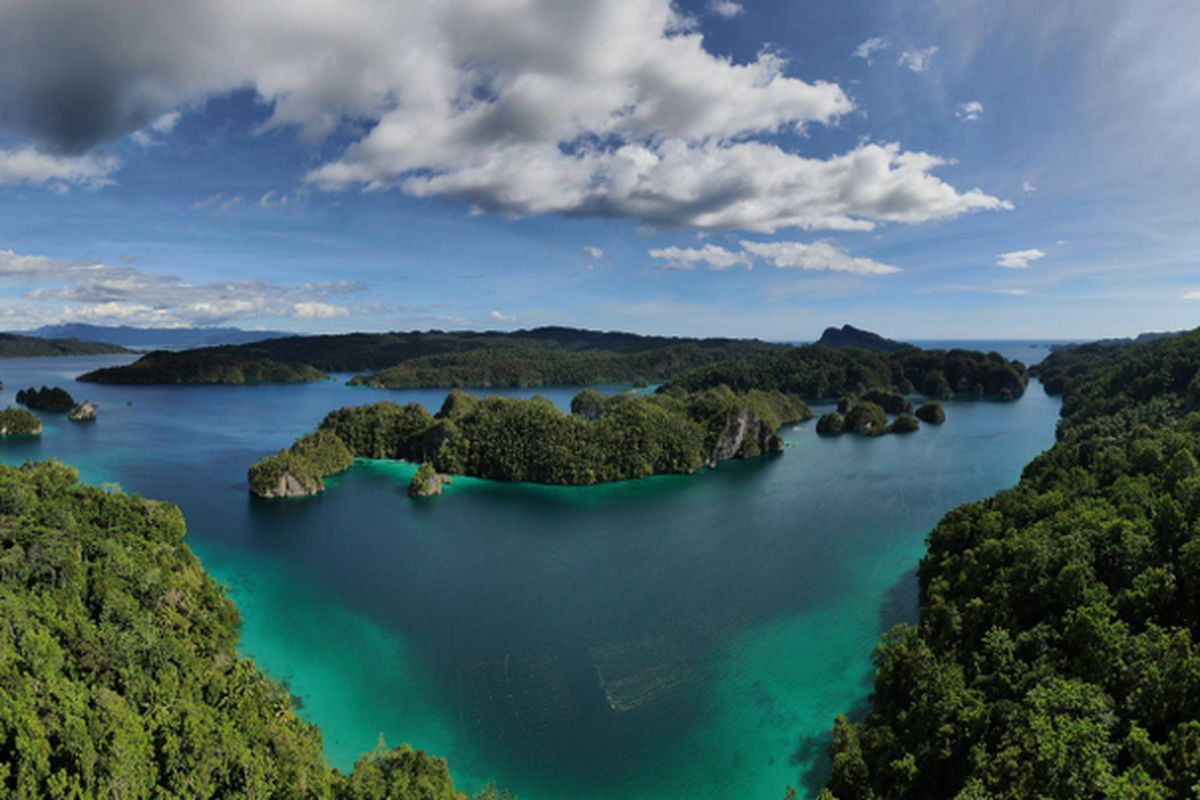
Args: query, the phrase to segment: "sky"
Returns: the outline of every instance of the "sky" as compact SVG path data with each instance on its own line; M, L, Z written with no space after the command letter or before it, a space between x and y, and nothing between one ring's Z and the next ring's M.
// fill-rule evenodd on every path
M1200 314L1200 50L1200 5L1192 0L1006 0L688 0L83 0L0 0L0 330L67 322L177 327L223 325L303 331L523 328L556 324L661 334L813 339L828 325L852 324L909 339L1094 338L1197 326Z

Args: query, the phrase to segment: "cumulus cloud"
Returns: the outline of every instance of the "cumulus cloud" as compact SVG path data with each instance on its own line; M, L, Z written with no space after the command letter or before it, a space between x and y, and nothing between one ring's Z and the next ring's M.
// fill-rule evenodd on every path
M743 250L737 251L710 244L700 248L669 247L651 250L650 257L667 262L659 266L663 270L690 271L705 263L710 270L726 270L738 265L751 270L758 258L776 268L842 272L864 275L882 275L898 272L899 268L866 258L854 257L832 242L824 240L808 243L793 241L759 242L743 240L738 243Z
M604 251L601 247L593 245L587 245L582 248L584 252L594 259L598 260L604 258Z
M293 128L305 139L319 140L340 129L353 143L307 177L322 190L395 190L462 200L475 210L520 215L547 213L630 218L642 224L710 229L868 229L881 222L922 222L1007 204L976 189L960 192L931 173L942 160L887 144L865 144L829 159L812 159L771 142L771 135L815 124L834 124L855 105L835 83L794 77L782 56L768 48L744 63L708 52L701 33L664 0L598 0L586 4L546 0L210 0L164 4L159 0L124 0L97 8L91 0L5 0L5 24L0 27L0 129L26 136L62 153L84 154L100 143L150 128L180 107L229 91L251 86L272 111L263 129Z
M365 290L363 285L354 281L293 285L282 285L259 281L191 283L173 275L159 274L127 266L115 267L97 261L64 259L0 250L0 277L27 284L24 305L9 306L8 317L31 323L71 321L152 326L184 326L222 324L244 319L267 317L315 320L347 316L352 310L345 300Z
M89 188L99 188L112 182L110 176L119 166L119 160L112 156L95 155L65 156L44 153L30 146L12 149L0 148L0 185L25 183L30 184L44 184L62 189L72 185L79 185Z
M489 319L495 322L508 323L510 324L518 321L516 316L507 315L496 309L492 309L489 314Z
M1033 183L1028 180L1025 180L1022 185L1022 191L1027 194L1031 194L1037 192L1037 187Z
M898 59L897 64L917 73L924 73L930 68L933 57L938 53L940 48L937 46L932 46L927 48L921 49L907 50L901 53Z
M873 64L873 54L877 51L889 47L889 43L884 37L874 36L862 42L857 46L852 54L853 57L864 59L869 64Z
M1044 258L1047 254L1043 251L1036 248L1023 250L1004 253L999 255L996 262L998 266L1013 269L1028 269L1032 261Z
M708 12L717 16L728 19L738 16L744 12L744 7L739 3L728 0L709 0L706 7Z
M737 266L752 267L753 259L748 253L738 253L713 244L708 244L701 248L682 248L675 246L653 249L648 253L652 258L665 261L659 269L681 271L692 270L701 264L707 264L711 270L721 271Z
M977 121L981 116L984 110L983 104L979 101L969 101L959 105L956 109L955 115L959 120L966 121Z
M809 243L791 241L773 242L742 241L741 245L748 252L777 268L842 272L864 275L882 275L900 272L899 268L866 258L852 256L843 249L828 240Z

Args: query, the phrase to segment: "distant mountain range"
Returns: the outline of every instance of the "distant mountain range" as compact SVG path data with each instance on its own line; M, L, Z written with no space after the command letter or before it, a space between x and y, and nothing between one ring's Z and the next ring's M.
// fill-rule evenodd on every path
M893 352L910 347L911 345L884 337L876 333L857 328L851 325L847 324L840 328L832 327L826 329L816 344L822 346L834 348L856 348L886 352Z
M154 349L176 350L199 347L244 344L269 339L294 336L294 333L275 331L248 330L232 327L210 328L140 328L128 326L107 326L76 323L44 326L31 331L13 332L20 335L58 339L78 339L84 341L111 343L141 350Z

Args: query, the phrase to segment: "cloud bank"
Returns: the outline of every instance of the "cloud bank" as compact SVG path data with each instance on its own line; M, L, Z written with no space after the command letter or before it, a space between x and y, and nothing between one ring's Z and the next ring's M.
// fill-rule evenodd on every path
M778 134L836 123L855 106L839 85L792 76L785 58L767 47L746 64L709 53L693 21L676 13L668 0L447 0L437 3L409 0L199 0L187 3L130 0L98 6L93 0L7 0L0 35L0 129L33 141L44 159L87 158L100 145L138 132L137 142L154 143L178 109L236 89L252 87L272 111L263 129L288 128L315 142L338 133L352 142L309 174L307 180L325 191L397 189L418 196L452 197L480 210L510 215L551 214L629 218L648 225L722 229L867 230L883 222L920 222L1008 205L976 188L961 192L932 173L944 160L889 144L867 143L829 159L807 158L779 142ZM116 164L78 162L68 176L107 166L95 180L106 178ZM712 3L713 13L731 16L737 3Z
M24 303L4 309L5 319L11 324L40 324L68 322L174 327L222 324L244 319L270 317L318 321L347 316L353 311L344 301L366 290L362 283L347 281L289 286L256 281L193 284L171 275L157 274L130 267L113 267L100 262L18 254L11 250L0 250L0 278L9 283L25 282Z
M900 268L866 258L852 256L836 244L825 240L808 243L793 241L759 242L744 240L739 242L741 252L708 243L702 248L681 248L675 246L650 250L649 254L652 258L664 261L660 269L678 271L690 271L705 263L710 270L721 271L738 266L751 270L758 259L776 268L849 273L868 276L877 276L899 272Z

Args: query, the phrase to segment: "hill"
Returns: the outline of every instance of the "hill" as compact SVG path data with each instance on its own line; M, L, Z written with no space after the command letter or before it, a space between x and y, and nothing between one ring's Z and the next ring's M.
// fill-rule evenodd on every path
M326 800L467 800L454 788L445 761L404 746L389 751L382 747L360 759L351 775L339 774L324 760L320 730L296 716L289 692L237 651L239 614L185 543L185 520L175 506L80 485L75 470L50 461L17 468L0 467L0 655L0 795L16 798L322 798ZM488 789L481 797L500 798Z
M784 349L783 345L772 345L756 340L674 338L552 327L511 332L414 332L364 333L280 338L243 345L195 349L178 352L156 351L127 366L98 370L81 376L79 380L106 383L241 383L265 380L296 382L319 380L328 372L375 372L400 366L414 359L454 355L465 358L457 375L481 375L486 385L511 384L512 378L488 377L488 369L494 375L525 374L526 386L561 381L561 374L529 374L542 353L603 353L629 356L669 348L688 349L694 357L680 359L677 369L694 365L697 351L704 362L739 354ZM404 372L399 376L378 375L362 378L367 385L452 386L463 380L445 369L428 372L429 362L415 364L416 378ZM627 381L628 370L613 373L594 363L586 366L593 379L600 381ZM569 367L573 370L590 359L576 358ZM665 357L659 360L670 368L671 358ZM624 359L608 359L614 365Z
M822 346L834 348L857 348L887 352L892 352L911 347L910 345L886 338L876 333L857 328L851 325L847 324L840 328L832 327L826 328L821 337L815 344Z
M928 552L919 568L921 610L918 626L902 625L887 634L877 654L872 713L860 724L839 718L831 747L833 775L824 798L847 800L1020 797L1079 798L1191 798L1200 784L1200 432L1200 329L1174 338L1054 352L1041 368L1048 390L1064 392L1056 445L1026 467L1017 488L950 512L928 537Z
M76 338L44 338L11 333L0 333L0 358L31 357L45 357L91 355L122 354L132 352L121 346L100 341L87 341Z

